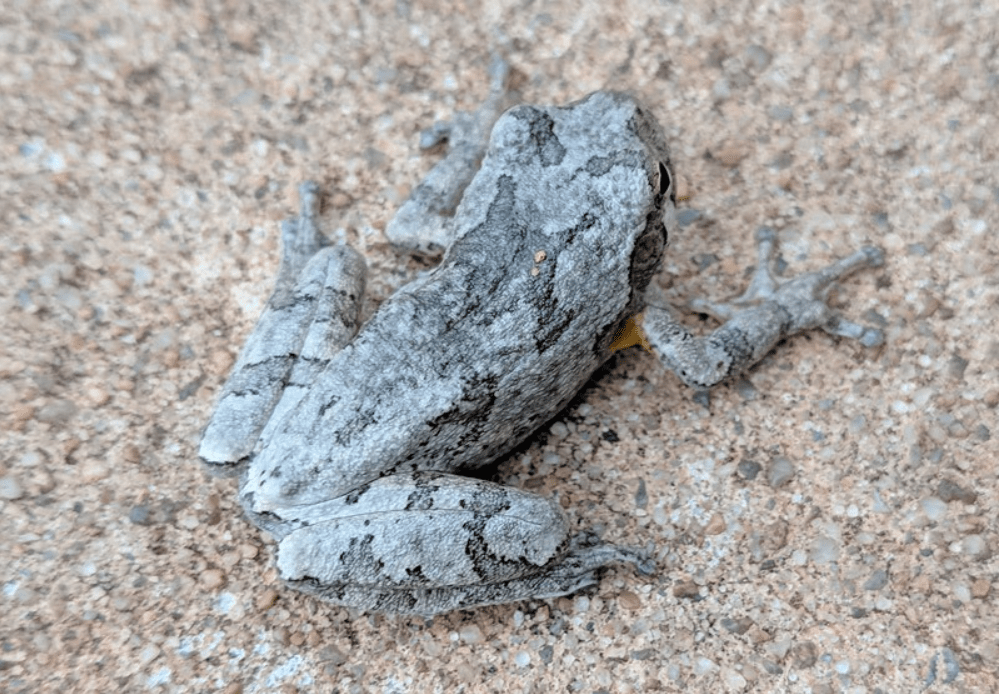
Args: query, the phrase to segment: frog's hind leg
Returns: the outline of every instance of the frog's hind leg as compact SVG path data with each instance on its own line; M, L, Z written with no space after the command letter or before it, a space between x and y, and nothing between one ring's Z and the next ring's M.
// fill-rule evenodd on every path
M634 564L644 575L652 575L655 563L644 553L635 549L597 542L593 544L592 536L584 534L575 538L568 554L560 561L545 572L498 582L474 585L421 588L406 590L381 589L362 585L326 585L313 580L298 581L291 584L297 589L336 604L374 612L428 616L477 607L566 596L598 583L604 568L617 563Z
M725 322L708 336L695 337L664 308L648 305L641 319L641 327L655 354L689 386L702 389L745 371L762 358L782 339L810 328L821 328L832 334L856 339L865 346L877 346L883 342L883 331L850 322L829 308L826 301L837 280L861 268L881 266L884 260L883 251L873 247L865 247L824 268L782 282L773 276L772 269L776 235L770 228L762 228L757 232L758 264L749 287L742 296L728 303L694 302L690 308L712 315Z
M217 471L246 459L256 448L268 423L275 420L301 397L304 388L335 354L352 338L358 327L358 315L364 288L366 269L363 257L347 246L327 246L316 224L319 200L317 184L308 181L300 186L301 208L299 217L282 222L282 256L275 286L264 311L246 342L219 397L215 411L204 432L199 450L200 457Z
M527 491L452 474L426 471L394 474L381 477L348 494L293 509L292 523L264 518L261 524L279 539L277 564L281 577L293 587L338 604L366 610L430 615L475 606L565 595L597 582L600 567L619 562L634 563L649 572L647 556L637 550L601 543L586 535L570 538L568 521L557 501Z

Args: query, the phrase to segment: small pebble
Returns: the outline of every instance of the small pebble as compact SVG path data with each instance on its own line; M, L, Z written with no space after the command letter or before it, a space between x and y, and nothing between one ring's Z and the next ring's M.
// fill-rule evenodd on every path
M964 378L964 374L970 361L954 353L949 360L947 366L947 372L950 377L956 380L960 380Z
M258 595L255 601L255 606L258 612L264 612L271 608L276 602L278 598L278 592L272 588L268 588Z
M972 597L979 599L987 598L990 592L991 586L990 582L985 579L976 579L971 586L971 593Z
M972 534L964 538L962 542L964 554L975 556L979 555L985 552L986 544L982 536L977 534Z
M929 497L920 501L920 506L923 512L930 521L938 521L944 518L947 512L947 506L945 502L939 498L935 497Z
M724 518L720 513L715 513L709 521L704 530L705 535L710 536L718 535L722 533L726 530L726 523Z
M960 501L966 504L974 504L979 496L976 492L968 490L949 480L942 480L939 484L937 490L937 496L945 502Z
M81 481L85 483L92 483L107 478L110 473L110 469L106 462L96 459L87 459L81 463L78 469Z
M925 681L926 685L932 685L940 676L942 683L947 684L955 680L960 673L960 664L952 650L948 648L943 648L940 653L933 656L930 663L930 671Z
M152 523L150 509L146 504L133 506L129 513L129 519L133 524L142 525L151 525Z
M21 485L15 477L9 475L0 478L0 499L12 501L22 498L24 491Z
M762 71L770 65L773 56L763 47L756 44L752 44L745 49L744 53L749 62L758 70Z
M880 590L886 586L888 582L888 572L882 569L879 569L874 571L868 580L864 584L864 589L870 591Z
M816 662L818 653L817 648L813 642L809 641L803 641L795 644L791 649L791 655L794 669L806 669L812 667Z
M77 409L75 404L68 400L60 399L47 403L37 412L36 417L40 422L59 424L67 422L76 413Z
M723 680L730 691L741 691L746 687L747 683L746 679L740 674L732 668L724 667L720 674L722 680Z
M837 560L839 555L840 548L838 543L832 539L824 536L818 538L813 542L810 555L812 561L818 564L827 564Z
M648 503L648 497L646 485L644 479L640 479L635 495L634 502L636 507L642 509L646 508Z
M715 662L705 657L700 657L695 659L693 668L696 675L700 676L712 672L718 668Z
M95 385L93 385L86 389L86 396L92 406L99 407L105 405L110 401L111 397L110 393L105 388Z
M776 488L782 486L791 480L794 475L794 468L790 460L782 456L780 457L775 457L771 463L768 473L768 481L771 487Z
M750 481L755 480L761 469L761 465L753 460L742 460L737 467L738 472L743 479Z
M208 569L203 572L201 576L201 582L204 587L208 589L216 589L223 585L224 581L224 575L222 571L218 569Z
M483 642L483 635L480 628L475 625L465 625L459 632L459 636L463 642L470 644L477 644Z
M739 635L745 634L753 625L753 621L747 617L742 617L735 619L726 617L719 620L723 628L732 633Z
M672 591L674 596L680 598L695 598L699 596L699 586L691 580L684 581L680 581L675 584Z
M634 610L640 608L642 604L641 600L637 594L631 591L623 591L620 595L618 600L620 605L624 608L630 610Z
M952 584L952 591L955 599L962 603L968 603L971 601L972 597L969 587L964 583L959 581Z

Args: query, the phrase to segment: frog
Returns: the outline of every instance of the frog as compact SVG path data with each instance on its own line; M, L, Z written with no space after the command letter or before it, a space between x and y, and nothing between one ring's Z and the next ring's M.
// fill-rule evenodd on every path
M492 72L490 96L478 111L437 134L450 148L385 229L390 241L418 253L443 252L438 266L395 291L362 325L360 319L367 263L351 246L329 244L319 229L321 188L311 181L300 185L300 215L281 223L282 254L274 291L227 378L200 444L199 457L212 471L239 476L239 499L248 518L275 540L277 573L288 586L335 604L361 611L429 616L469 608L567 596L597 583L612 565L632 565L639 574L653 575L656 564L647 548L606 541L590 530L575 532L556 498L476 477L474 472L495 464L559 414L614 351L639 342L697 393L750 368L786 337L815 327L874 346L884 340L880 330L851 322L830 309L826 298L838 279L858 269L882 264L883 252L870 245L822 269L786 281L771 272L777 235L767 228L757 233L759 262L747 293L732 302L697 305L723 322L711 334L696 336L650 290L677 222L677 181L663 129L647 105L625 92L599 91L562 106L520 105L507 109L502 66Z

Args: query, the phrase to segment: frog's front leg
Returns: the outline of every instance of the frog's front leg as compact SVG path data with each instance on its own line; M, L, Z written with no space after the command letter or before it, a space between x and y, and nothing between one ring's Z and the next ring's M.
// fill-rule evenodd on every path
M771 267L775 250L775 233L769 227L757 231L758 264L749 288L742 296L728 303L694 302L692 308L712 315L726 322L708 336L695 337L664 308L648 305L639 321L646 338L661 361L691 387L703 389L746 370L761 359L782 339L810 328L821 328L832 334L853 338L866 346L876 346L884 342L881 330L852 323L830 309L826 301L837 280L861 268L881 266L884 260L883 251L873 247L865 247L825 268L783 281L774 278Z
M421 472L388 475L346 495L316 504L277 510L287 520L267 527L279 540L277 564L281 577L296 588L337 604L373 611L430 615L474 606L562 596L597 582L598 569L614 562L635 563L647 573L651 572L649 560L639 551L591 541L586 535L570 539L567 521L556 500L501 485L445 473Z
M358 316L364 289L366 266L362 257L348 246L327 246L316 224L319 201L317 184L308 181L300 186L301 209L299 217L282 222L282 257L275 286L264 311L247 340L219 397L216 408L203 434L199 450L200 457L218 472L249 457L268 436L268 432L301 397L332 356L342 349L358 330Z
M457 113L449 123L437 123L421 135L420 148L428 150L443 142L447 143L447 155L437 163L413 191L410 197L399 209L386 227L385 234L391 243L401 248L421 253L438 254L449 246L454 236L453 215L465 189L474 176L486 151L493 124L509 104L510 98L507 87L510 71L510 65L499 56L493 56L490 67L490 92L486 99L474 113Z

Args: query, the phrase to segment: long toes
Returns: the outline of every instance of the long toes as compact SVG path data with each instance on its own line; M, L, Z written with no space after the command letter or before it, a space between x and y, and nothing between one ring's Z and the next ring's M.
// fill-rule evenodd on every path
M885 259L885 254L882 248L871 246L866 246L861 249L861 252L868 258L867 263L870 267L880 267L884 265Z
M878 267L884 264L884 253L882 249L871 246L866 246L849 255L815 272L816 277L823 285L827 285L860 269L868 267Z
M325 243L317 225L320 202L320 187L313 181L305 181L298 186L300 202L299 217L283 220L281 226L283 253L287 258L293 275L298 273L310 257L316 253Z
M857 340L865 347L875 347L884 343L884 332L879 329L855 323L837 315L833 315L821 328L828 333Z
M300 217L316 217L319 207L319 185L314 181L308 180L303 182L299 185L300 207Z
M770 227L763 226L757 229L754 235L754 239L761 248L766 244L774 244L776 240L777 236L776 232Z
M761 227L755 232L754 237L757 244L757 264L749 285L744 293L730 302L729 316L735 307L751 305L770 298L778 287L779 282L774 276L772 267L777 245L777 234L771 227Z

